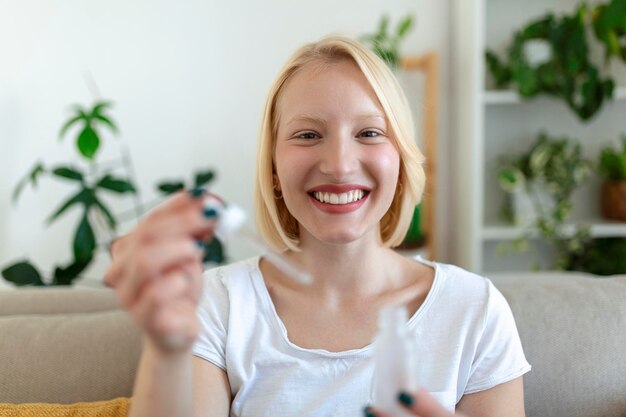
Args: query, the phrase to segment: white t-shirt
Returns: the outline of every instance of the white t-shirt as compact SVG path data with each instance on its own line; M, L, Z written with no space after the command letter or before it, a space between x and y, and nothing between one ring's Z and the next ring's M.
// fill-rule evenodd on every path
M251 259L210 270L205 273L205 287L199 309L202 330L193 348L193 354L205 359L226 371L232 394L231 417L258 417L265 416L352 417L362 415L363 408L371 402L373 367L373 343L363 348L340 352L300 348L289 340L286 328L277 314L259 268L259 256ZM451 265L427 262L419 258L418 261L434 267L436 272L432 287L423 304L406 325L418 340L419 378L445 407L452 411L463 395L485 390L518 377L529 371L530 367L525 358L511 311L505 299L489 280Z

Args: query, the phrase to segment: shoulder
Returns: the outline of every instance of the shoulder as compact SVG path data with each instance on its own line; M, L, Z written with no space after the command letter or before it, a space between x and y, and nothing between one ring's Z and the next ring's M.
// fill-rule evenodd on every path
M438 298L445 300L445 305L450 306L456 306L461 310L467 313L474 311L478 316L483 316L499 312L504 309L508 309L508 305L505 299L499 291L488 278L454 265L442 263L435 263L437 271L436 284L438 287Z
M203 279L206 285L215 285L217 284L227 286L234 282L249 279L254 270L258 270L258 257L254 257L248 259L242 260L208 269L203 274Z
M242 291L249 291L253 284L253 276L255 271L258 271L258 257L255 257L208 269L203 274L203 297L205 300L210 299L226 299L231 298L233 294Z
M487 298L492 286L491 282L484 276L468 271L460 267L451 264L439 263L434 263L437 273L436 280L440 281L439 284L444 287L446 292L455 296L462 296L462 298L479 298L483 299Z

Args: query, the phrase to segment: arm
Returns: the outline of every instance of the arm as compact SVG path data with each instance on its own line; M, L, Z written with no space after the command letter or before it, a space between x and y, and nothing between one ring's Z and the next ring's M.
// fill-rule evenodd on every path
M116 241L111 247L112 263L107 271L105 282L115 290L121 303L128 311L142 330L144 337L144 347L135 384L130 413L132 417L149 416L164 417L174 416L189 417L193 416L224 417L228 415L230 402L228 385L224 371L191 355L192 346L198 335L200 326L197 314L197 308L203 287L202 264L202 252L194 241L205 239L211 235L214 222L202 215L202 200L180 193L154 211L132 232Z
M164 416L227 417L230 409L230 390L226 374L223 370L208 362L189 353L181 354L175 356L162 354L157 350L147 346L142 355L135 385L134 393L129 416L150 416L159 417Z
M398 401L413 415L423 417L525 417L523 394L523 378L519 377L511 381L496 386L487 390L463 396L457 405L455 414L453 414L440 405L426 390L422 389L414 393L399 396ZM373 407L367 407L364 412L365 417L395 417Z
M464 395L459 402L456 409L470 417L498 417L502 416L511 417L525 417L523 386L523 376L518 378L496 386L487 390L471 394Z

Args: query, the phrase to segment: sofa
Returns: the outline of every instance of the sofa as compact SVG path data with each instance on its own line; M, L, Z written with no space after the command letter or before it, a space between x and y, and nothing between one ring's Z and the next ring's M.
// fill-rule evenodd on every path
M489 276L507 299L514 314L527 358L534 368L524 379L527 417L626 417L626 276L599 278L573 273L544 272L540 273L509 273ZM0 291L0 403L22 403L22 410L27 410L36 402L40 408L53 403L74 405L57 407L81 407L82 412L57 415L86 416L91 404L109 404L113 401L125 401L122 408L116 408L119 416L125 414L141 349L141 340L138 330L129 317L119 306L112 291L106 289L56 288L32 289ZM43 415L48 414L18 414L11 405L0 405L0 416Z

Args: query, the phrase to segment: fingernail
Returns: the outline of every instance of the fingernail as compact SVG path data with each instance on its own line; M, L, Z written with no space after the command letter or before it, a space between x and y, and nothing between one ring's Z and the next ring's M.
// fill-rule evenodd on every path
M370 406L366 406L363 411L365 416L366 417L376 417L376 414L374 414Z
M203 211L203 215L208 218L213 218L217 216L218 212L213 208L205 208Z
M204 188L198 187L193 189L190 191L190 195L194 198L197 198L203 196L206 192L206 190Z
M413 396L403 391L398 396L398 401L405 405L405 406L410 407L414 404L415 401Z
M195 243L198 248L202 250L204 250L206 245L204 241L200 240L195 240Z

